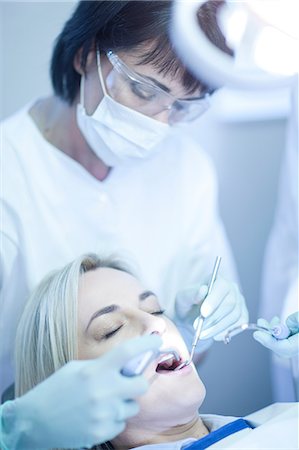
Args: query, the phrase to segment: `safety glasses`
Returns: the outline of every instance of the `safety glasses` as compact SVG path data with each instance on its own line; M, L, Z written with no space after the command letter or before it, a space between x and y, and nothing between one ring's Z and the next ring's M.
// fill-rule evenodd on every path
M189 99L179 99L166 92L154 83L139 75L125 64L117 55L110 50L106 54L113 68L106 78L106 84L109 95L115 100L147 116L153 117L165 110L169 110L168 117L168 121L170 125L180 122L188 122L197 118L205 112L210 107L209 98L212 92L205 93L203 96Z

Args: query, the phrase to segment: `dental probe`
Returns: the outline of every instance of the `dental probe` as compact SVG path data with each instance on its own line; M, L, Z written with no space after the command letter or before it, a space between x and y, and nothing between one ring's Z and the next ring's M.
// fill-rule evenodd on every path
M192 362L197 344L201 333L204 321L204 317L203 317L200 312L198 319L196 330L192 344L191 354L190 355L189 359L178 366L175 370L178 370L188 365ZM205 298L211 293L213 286L217 276L221 260L221 256L217 256L212 274L208 288L207 294L206 294Z

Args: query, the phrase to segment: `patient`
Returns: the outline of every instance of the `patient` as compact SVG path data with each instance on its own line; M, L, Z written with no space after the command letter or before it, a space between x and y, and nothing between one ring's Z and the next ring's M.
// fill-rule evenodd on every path
M173 323L164 314L154 293L144 289L137 279L123 266L116 261L99 259L96 255L85 255L62 269L51 274L42 281L29 300L19 324L16 342L16 395L20 396L71 360L96 358L126 340L144 334L159 333L163 340L162 350L172 348L177 351L182 361L188 358L189 354L182 337ZM139 399L140 411L136 416L128 420L126 429L111 442L94 448L130 449L155 444L152 448L164 448L163 443L172 443L170 449L178 449L206 436L214 429L233 421L233 418L215 416L217 424L213 423L213 416L207 416L209 420L202 419L198 413L205 396L205 388L197 373L193 364L177 371L173 370L177 364L169 362L160 364L158 358L143 372L150 384L148 392Z

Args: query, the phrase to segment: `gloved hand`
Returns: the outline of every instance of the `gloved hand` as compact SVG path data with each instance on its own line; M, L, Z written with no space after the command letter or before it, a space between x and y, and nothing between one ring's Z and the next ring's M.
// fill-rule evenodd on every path
M133 357L150 349L158 349L162 342L160 337L156 335L147 335L126 342L96 360L74 361L70 362L23 396L13 401L3 405L2 422L2 433L3 447L12 450L27 450L58 448L70 448L91 447L96 444L101 443L113 438L123 431L128 418L137 414L140 408L134 399L145 393L148 388L148 384L143 376L125 377L120 372L125 363Z
M237 285L218 276L213 286L211 293L206 297L208 289L208 285L204 284L196 286L196 285L179 292L176 298L176 311L179 319L196 326L196 319L199 314L199 305L202 304L200 311L203 317L205 317L201 339L205 340L211 338L217 341L223 340L225 335L228 330L248 321L248 312L244 298L241 294Z
M287 326L291 332L291 334L287 339L278 340L266 332L260 331L255 331L252 336L260 343L278 355L282 357L291 358L299 354L299 312L295 312L288 317L286 321ZM259 319L257 322L258 325L268 328L272 328L279 323L279 319L275 316L270 323L263 319Z

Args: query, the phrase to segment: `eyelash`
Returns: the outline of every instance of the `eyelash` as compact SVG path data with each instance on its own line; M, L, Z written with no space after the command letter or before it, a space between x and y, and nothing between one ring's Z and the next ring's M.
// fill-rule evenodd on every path
M108 339L118 332L123 326L124 325L120 325L119 327L112 331L108 333L103 336L105 338L103 339Z
M131 82L131 88L134 94L140 98L144 100L148 100L148 101L152 100L155 96L155 94L150 94L141 92L141 88L139 84L135 82Z
M150 314L155 315L163 315L165 312L165 310L160 310L158 311L153 312Z

